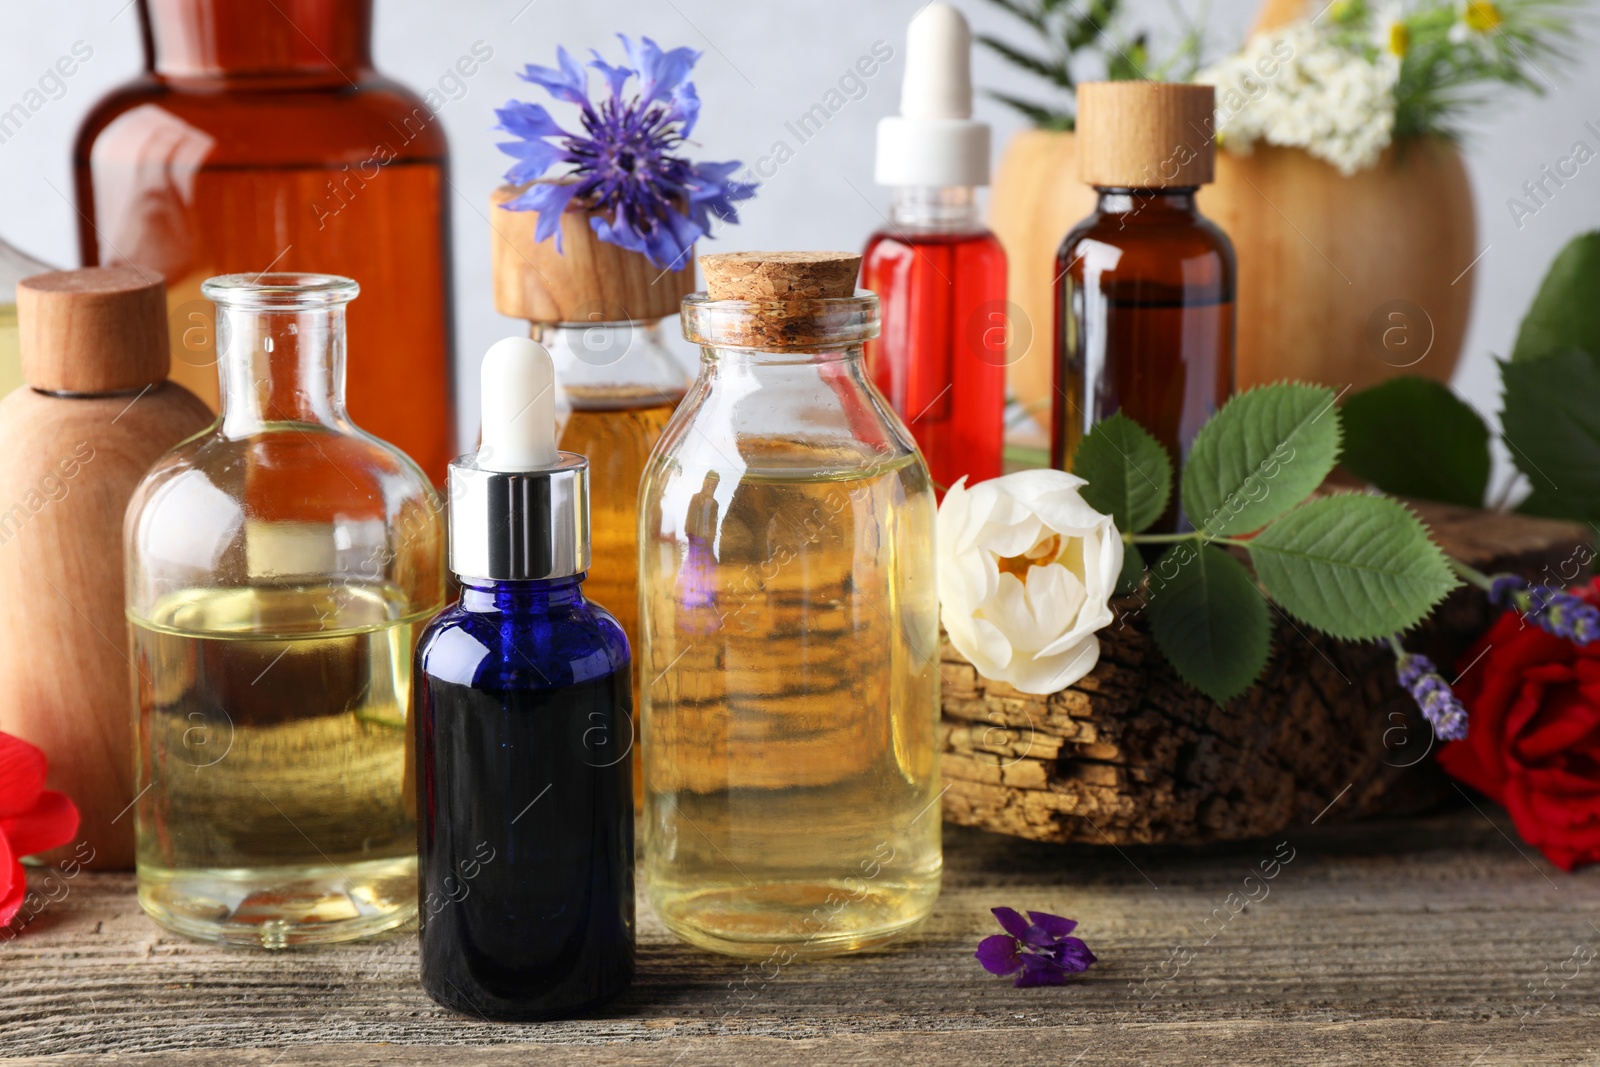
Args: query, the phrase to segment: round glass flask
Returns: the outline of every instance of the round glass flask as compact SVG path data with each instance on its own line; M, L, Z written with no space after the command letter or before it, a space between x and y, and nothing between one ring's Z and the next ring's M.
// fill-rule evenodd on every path
M351 939L399 925L416 913L415 808L411 783L410 674L416 632L442 606L444 532L439 502L425 475L404 453L353 426L344 408L345 306L359 292L355 281L329 275L269 274L214 277L201 290L216 304L222 411L212 428L178 445L153 467L134 494L125 521L127 600L135 677L138 894L143 908L162 925L193 937L274 947Z
M742 254L702 258L709 291L684 300L684 334L704 349L699 374L646 467L640 500L640 661L645 799L644 875L652 906L670 929L693 943L725 953L787 960L866 948L903 932L927 916L940 889L941 858L937 752L938 628L934 558L935 501L927 469L907 430L863 372L862 344L877 332L877 298L853 289L860 257L839 253ZM747 288L749 274L778 284ZM722 266L754 267L727 279Z

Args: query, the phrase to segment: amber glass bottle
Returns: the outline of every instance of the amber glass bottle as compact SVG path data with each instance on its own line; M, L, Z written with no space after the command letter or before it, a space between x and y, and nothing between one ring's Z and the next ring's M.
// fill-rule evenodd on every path
M1195 190L1212 179L1212 87L1139 82L1089 83L1079 88L1078 141L1081 177L1100 192L1096 211L1069 232L1058 253L1055 328L1057 361L1052 463L1069 470L1077 444L1092 425L1120 410L1149 430L1177 461L1187 453L1197 431L1233 391L1235 258L1228 236L1195 209ZM1174 506L1160 523L1169 530L1184 522Z
M78 134L74 157L82 258L86 264L131 265L158 271L167 277L174 378L216 407L218 396L210 306L199 294L207 277L237 272L312 271L353 277L364 295L351 309L348 384L351 417L364 429L402 448L438 483L455 451L449 302L447 149L441 123L421 98L375 72L370 57L372 0L139 0L146 59L146 73L109 94L89 113Z

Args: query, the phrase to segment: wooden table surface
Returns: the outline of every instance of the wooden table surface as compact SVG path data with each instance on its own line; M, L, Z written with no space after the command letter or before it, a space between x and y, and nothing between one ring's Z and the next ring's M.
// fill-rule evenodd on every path
M446 1012L427 1000L417 983L414 932L351 946L276 953L222 948L164 933L141 914L130 875L85 873L22 934L0 946L0 1064L53 1055L68 1063L459 1065L822 1064L1281 1064L1600 1064L1600 870L1564 875L1518 841L1500 811L1463 800L1458 810L1421 819L1316 826L1267 840L1197 850L1043 845L947 826L945 893L919 936L886 950L847 959L791 965L772 975L677 943L642 909L638 980L632 991L594 1018L539 1025L496 1025ZM1074 916L1102 962L1066 988L1017 989L984 973L971 955L979 938L997 931L987 909L1001 904ZM1268 883L1246 879L1273 855L1292 857Z

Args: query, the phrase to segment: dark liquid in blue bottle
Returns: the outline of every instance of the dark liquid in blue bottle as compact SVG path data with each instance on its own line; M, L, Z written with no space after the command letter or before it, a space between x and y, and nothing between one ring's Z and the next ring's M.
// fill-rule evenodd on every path
M627 989L634 973L634 925L631 685L627 645L614 618L582 597L576 578L548 582L464 583L462 604L435 619L419 644L417 682L419 875L421 966L423 986L438 1003L467 1014L501 1020L546 1019L574 1015Z

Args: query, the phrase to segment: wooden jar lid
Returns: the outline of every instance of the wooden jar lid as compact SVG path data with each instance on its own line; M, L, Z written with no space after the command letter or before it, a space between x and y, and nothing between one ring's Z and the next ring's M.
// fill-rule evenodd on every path
M92 268L38 274L21 281L17 291L18 340L24 379L35 389L51 392L90 394L134 391L166 380L170 364L164 283L159 275L130 268Z
M557 252L554 236L540 243L534 240L538 212L502 210L501 205L521 194L524 188L503 185L492 193L490 212L495 309L505 316L543 323L572 322L653 321L678 314L680 301L694 289L694 259L690 253L676 269L663 271L641 254L598 239L590 225L590 212L571 206L561 217L562 252Z
M740 252L711 254L700 257L700 267L706 278L707 296L713 300L737 300L757 302L781 302L850 297L854 295L861 258L858 254L844 252L793 251L789 252Z
M1198 186L1213 181L1215 146L1215 91L1213 86L1134 81L1084 83L1077 88L1076 146L1080 180L1093 186L1143 189Z

